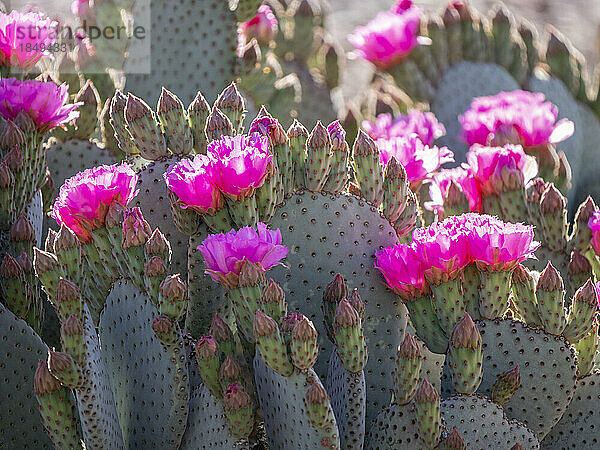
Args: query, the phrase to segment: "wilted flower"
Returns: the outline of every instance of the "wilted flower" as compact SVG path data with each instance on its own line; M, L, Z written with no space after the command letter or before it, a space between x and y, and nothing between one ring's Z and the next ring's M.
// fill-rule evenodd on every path
M474 225L471 229L469 238L471 255L474 262L478 263L479 268L485 267L491 270L511 270L524 260L534 257L534 253L540 244L534 240L534 226L503 222L498 218L486 215L478 215L473 218Z
M251 227L246 227L223 234L214 234L207 237L198 248L204 257L206 268L206 273L210 275L213 280L222 284L229 289L237 287L239 274L245 262L257 263L265 272L280 262L288 253L288 248L282 244L281 234L279 230L268 230L264 223L259 222L255 229Z
M277 31L278 22L274 14L268 5L262 5L258 8L258 12L256 16L250 20L241 24L241 29L245 38L245 42L250 42L254 37L258 42L266 44L273 40Z
M83 103L68 104L68 86L64 84L59 86L52 82L45 82L34 80L22 81L12 78L0 79L0 115L12 121L22 111L28 114L35 122L39 131L44 132L73 120L79 116L79 112L74 110Z
M446 147L426 146L417 135L413 133L407 136L388 139L381 139L377 140L377 144L380 154L380 162L385 172L385 168L392 157L398 162L403 165L406 170L408 182L417 182L429 178L442 164L454 161L453 152Z
M56 31L57 23L36 12L21 13L17 11L13 11L9 14L0 13L0 65L10 65L22 68L29 68L36 64L39 59L44 55L48 53L46 49L56 41Z
M90 239L90 232L103 226L110 204L116 201L126 207L137 193L135 189L138 178L134 171L126 163L121 165L101 166L88 169L66 180L60 191L53 208L52 217L61 225L63 224L77 234L80 239L85 242Z
M212 160L214 182L226 196L235 200L250 197L258 187L263 185L267 172L267 167L274 157L269 153L268 139L254 132L251 136L239 135L234 137L224 136L219 140L211 142L208 146L208 155Z
M571 136L574 131L574 124L565 118L557 122L558 108L550 102L545 102L545 94L516 90L509 92L502 92L494 96L478 97L473 100L469 109L459 117L462 127L462 138L470 145L476 144L487 145L491 143L495 145L503 145L507 143L520 144L526 147L560 142Z
M444 209L444 205L448 202L452 203L455 199L448 197L451 182L455 187L459 189L468 202L470 211L475 212L481 212L482 199L476 182L473 173L470 168L460 167L449 169L442 169L434 175L430 184L429 191L431 202L424 204L427 208L438 212L443 213Z
M401 137L416 133L424 144L430 146L434 143L434 141L446 133L444 125L440 123L432 112L424 112L416 110L409 110L406 115L398 115L392 119L392 115L388 113L384 113L377 116L375 122L363 121L362 126L369 136L376 140L381 138L388 139L395 137Z
M167 188L177 196L179 205L184 209L189 208L193 209L201 214L214 214L214 212L222 207L223 203L223 198L214 180L212 168L212 159L205 155L199 154L192 160L185 158L169 168L163 175Z
M472 170L479 188L483 195L489 195L498 194L510 190L520 189L537 175L538 166L534 157L527 155L519 145L506 145L502 147L487 147L475 145L467 152L467 161Z
M357 50L361 57L369 61L382 70L386 70L402 61L419 43L417 34L419 30L422 8L413 6L399 14L392 12L381 12L370 22L365 26L358 27L348 38Z
M588 221L588 227L592 230L592 235L591 244L596 254L600 256L600 210L596 210L593 214Z

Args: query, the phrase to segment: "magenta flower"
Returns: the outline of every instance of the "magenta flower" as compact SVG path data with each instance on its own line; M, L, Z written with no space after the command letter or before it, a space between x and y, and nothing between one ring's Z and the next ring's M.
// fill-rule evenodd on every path
M421 261L415 249L408 245L400 244L391 247L387 247L377 252L375 266L383 275L388 286L399 295L404 298L418 297L424 294L428 288L425 282Z
M534 240L534 226L504 222L497 218L487 215L478 215L473 218L469 239L471 257L480 269L484 268L495 271L509 271L515 268L520 262L534 257L534 253L540 244Z
M193 160L187 159L183 159L176 164L170 167L163 176L168 189L177 196L180 207L185 209L190 208L201 214L213 214L223 206L223 198L214 180L212 162L211 158L205 155L197 154Z
M56 42L57 28L57 23L35 12L21 13L17 11L13 11L9 14L0 13L0 65L12 65L24 69L34 66L43 55L49 54L46 49Z
M388 139L395 137L401 137L416 133L424 144L430 146L440 137L446 134L445 126L440 123L432 112L424 112L416 110L409 110L407 115L399 115L392 119L391 114L387 113L380 114L376 119L375 122L363 121L362 125L364 130L372 138L376 140L381 138Z
M260 43L266 44L273 40L277 31L278 26L278 22L274 14L268 5L261 5L256 16L250 20L241 24L241 29L245 38L245 42L249 42L254 38Z
M538 174L538 166L535 157L527 155L519 145L506 145L502 147L487 147L475 145L467 152L467 161L472 170L479 188L483 195L496 195L509 190L520 189Z
M588 221L588 227L592 230L592 235L591 244L596 254L600 256L600 210L596 210L593 214Z
M282 238L279 230L268 230L264 223L259 222L256 228L246 227L223 234L217 234L209 235L197 248L203 255L206 267L205 273L209 274L213 280L222 284L228 289L232 289L238 286L238 276L242 267L247 261L252 263L259 264L265 272L277 264L288 255L289 249L282 244Z
M385 172L385 168L392 157L398 162L403 165L406 170L408 182L418 182L428 178L443 164L454 161L454 157L453 152L446 147L426 146L420 139L417 134L414 133L407 136L388 139L381 139L377 140L377 144L380 154L380 162Z
M471 169L467 167L460 167L449 169L443 169L434 175L430 184L429 191L431 201L424 205L429 209L443 214L444 210L444 203L448 200L446 196L451 182L454 182L461 190L467 199L469 204L469 210L473 212L480 212L482 204L481 194Z
M503 145L507 143L520 144L527 147L561 142L572 135L574 131L574 124L565 118L557 122L558 108L550 102L545 102L545 94L516 90L511 92L502 92L493 96L474 98L469 109L459 117L462 127L462 138L470 145L476 144L487 145L491 143L495 145Z
M39 131L44 132L73 120L79 116L79 112L74 110L83 103L68 104L68 86L64 84L59 86L52 82L45 82L34 80L22 81L12 78L0 79L0 115L8 119L13 120L21 110L25 112L36 122Z
M138 177L128 164L106 166L105 165L87 169L66 180L60 191L53 207L52 216L59 225L63 224L72 230L84 243L90 239L90 232L102 227L104 223L109 206L115 201L126 207L137 193L135 189Z
M459 216L452 216L440 222L436 222L425 228L417 228L413 231L411 244L419 256L424 274L439 281L441 274L450 277L457 275L461 269L471 262L471 257L469 251L469 221L465 219L464 215Z
M226 196L236 201L253 195L254 191L263 184L267 173L267 169L273 158L269 151L268 139L255 133L248 136L244 135L238 135L234 137L224 136L219 140L211 142L208 146L208 155L212 160L214 182Z
M90 8L89 1L90 0L74 0L71 5L71 10L74 15L79 17L83 17L87 16L88 13Z
M351 44L355 47L362 58L368 60L381 70L386 70L399 63L419 44L418 37L422 8L413 6L399 14L392 12L381 12L370 22L366 26L358 27L348 38Z
M391 11L397 14L401 14L413 7L413 4L412 0L399 0L392 6Z

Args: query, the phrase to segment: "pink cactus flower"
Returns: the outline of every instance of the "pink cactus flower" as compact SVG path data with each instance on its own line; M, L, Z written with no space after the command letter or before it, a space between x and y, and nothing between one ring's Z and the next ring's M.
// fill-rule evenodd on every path
M399 14L391 11L379 13L374 19L365 26L358 27L348 38L351 44L356 48L359 55L364 59L371 62L379 69L384 71L399 63L419 44L418 36L422 11L420 7L413 6Z
M591 244L596 254L600 256L600 210L596 210L593 214L588 221L588 227L592 230L592 235Z
M454 161L454 157L453 152L446 147L427 146L421 140L418 135L413 133L407 136L376 140L380 155L380 164L385 168L392 157L398 162L403 165L406 170L408 182L415 183L430 178L433 173L443 164Z
M8 65L26 69L36 64L42 56L49 54L47 49L56 42L57 32L57 22L51 20L36 12L21 13L17 11L13 11L9 14L0 13L0 66Z
M213 280L220 283L229 290L238 286L238 277L244 262L258 263L265 272L277 264L288 255L289 249L282 244L282 238L279 230L268 230L264 223L259 222L255 229L251 227L246 227L223 234L214 234L207 237L198 248L204 257L206 268L205 273L209 274Z
M376 140L381 138L388 139L395 137L401 137L416 133L424 144L428 146L433 145L434 141L440 137L446 134L445 126L440 123L432 112L424 112L416 110L409 110L406 115L401 114L392 119L391 114L385 113L378 115L375 122L363 121L362 126L365 131L371 138Z
M254 38L260 43L267 44L273 40L277 31L278 26L278 22L274 14L268 5L261 5L256 16L250 20L241 24L241 29L245 38L245 42L249 42Z
M408 245L400 244L391 247L387 247L377 252L375 266L383 275L388 286L395 292L403 298L408 299L412 297L418 297L422 295L427 291L428 287L425 281L421 261L415 249Z
M29 114L36 124L40 132L45 132L55 127L65 124L79 116L79 112L74 110L83 103L68 104L68 86L64 84L59 86L52 82L45 82L34 80L22 81L12 78L0 79L0 115L8 119L13 120L21 110Z
M79 17L83 17L87 16L90 8L89 0L74 0L71 5L71 10L74 15Z
M469 237L470 251L473 261L482 269L497 271L509 271L515 268L520 262L534 257L534 253L540 244L534 240L534 227L529 225L510 223L504 222L497 218L487 215L478 215L473 220L474 224L471 228Z
M467 152L467 161L473 172L476 181L483 195L496 195L509 190L520 189L536 176L538 171L538 165L535 157L527 155L519 145L506 145L502 147L487 147L475 145Z
M471 260L468 238L469 234L469 221L465 219L464 215L459 216L452 216L440 222L436 222L425 228L418 228L413 231L411 244L419 256L425 276L441 282L441 277L455 277Z
M533 227L521 224L506 223L495 217L473 213L467 213L459 216L453 216L424 228L418 228L413 231L411 244L400 244L385 248L376 253L375 267L382 273L389 287L406 300L414 299L427 291L429 283L439 283L459 276L464 267L475 262L481 270L512 270L520 262L533 257L539 243L534 241Z
M177 196L180 207L185 209L190 208L201 214L213 214L223 206L223 198L214 180L212 163L212 159L205 155L197 154L193 160L187 159L183 159L176 164L170 167L163 176L168 189Z
M106 166L105 165L87 169L66 180L60 189L58 197L53 207L52 217L56 220L59 225L63 224L72 230L83 243L89 241L91 232L104 226L106 215L110 205L115 201L126 207L137 193L135 189L138 177L128 164Z
M429 191L431 201L425 204L426 208L444 214L444 203L448 200L446 196L451 182L453 182L457 185L468 200L469 210L473 212L480 212L482 204L481 194L471 169L467 167L460 167L449 169L443 169L434 175L430 184Z
M391 11L397 14L401 14L413 7L413 4L412 0L399 0L392 6Z
M256 133L249 135L238 135L234 137L224 136L219 140L209 143L207 152L212 161L214 181L224 195L236 201L253 195L254 191L263 184L267 173L267 169L273 158L269 150L268 139Z
M574 123L566 119L556 122L558 111L557 107L549 102L545 102L545 94L517 90L510 92L502 92L493 96L479 97L474 99L469 109L459 117L462 127L462 139L470 145L476 144L487 145L521 144L526 147L558 143L570 137L574 131Z

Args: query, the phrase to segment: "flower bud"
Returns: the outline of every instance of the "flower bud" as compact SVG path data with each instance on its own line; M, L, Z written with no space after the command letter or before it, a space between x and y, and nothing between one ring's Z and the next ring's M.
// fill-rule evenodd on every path
M60 389L61 387L60 383L50 372L45 361L39 360L36 372L34 378L34 392L36 396L42 396L50 394Z
M13 150L15 147L21 149L26 143L26 139L24 134L18 126L12 121L8 120L4 129L0 137L0 148L7 150Z
M27 219L22 212L10 229L10 242L26 242L30 243L36 241L35 232L33 227Z
M521 385L521 379L518 364L514 369L506 371L498 375L492 389L490 399L501 406L508 402Z
M476 349L481 347L481 336L477 328L468 313L465 314L458 322L453 329L450 340L450 345L454 348L467 348Z

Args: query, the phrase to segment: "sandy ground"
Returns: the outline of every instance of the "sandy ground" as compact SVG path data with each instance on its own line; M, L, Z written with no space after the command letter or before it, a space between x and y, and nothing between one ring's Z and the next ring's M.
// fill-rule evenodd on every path
M545 31L547 24L555 26L572 41L576 48L583 53L591 69L600 62L600 0L505 0L504 2L514 14L526 18L536 26L544 43L547 35ZM394 0L328 0L331 12L328 18L328 29L346 50L352 50L351 46L345 37L357 26L365 24L379 12L389 8ZM350 61L344 84L344 96L351 96L351 92L356 92L359 85L370 78L369 65L361 61ZM425 7L426 12L440 11L448 0L416 0L415 3ZM479 12L488 12L497 1L490 0L470 0Z

